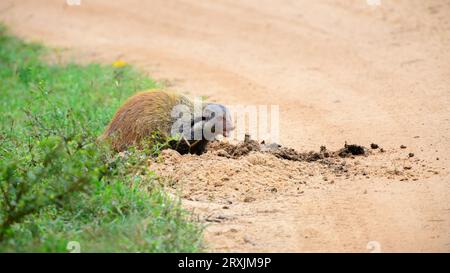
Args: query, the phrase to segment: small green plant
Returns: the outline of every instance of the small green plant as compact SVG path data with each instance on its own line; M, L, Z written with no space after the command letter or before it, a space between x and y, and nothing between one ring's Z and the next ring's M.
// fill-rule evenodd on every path
M103 166L99 159L99 155L92 145L88 146L83 143L71 141L58 136L50 136L28 143L28 153L24 158L8 154L9 160L0 165L0 188L1 200L0 205L1 209L0 216L0 242L12 232L13 225L21 222L27 217L36 213L49 206L55 206L59 208L66 208L74 202L73 198L87 190L90 185L99 179ZM15 151L21 147L15 147L11 152Z
M69 240L79 242L82 252L190 252L201 250L201 227L193 222L177 201L167 197L157 180L157 176L146 168L148 157L157 155L168 144L164 142L156 143L145 150L131 150L121 154L112 153L106 145L97 139L120 104L128 97L137 91L155 87L156 83L125 65L106 66L95 64L83 66L75 64L51 65L42 61L42 54L48 54L49 50L39 45L27 43L9 35L0 24L0 251L13 252L66 252Z

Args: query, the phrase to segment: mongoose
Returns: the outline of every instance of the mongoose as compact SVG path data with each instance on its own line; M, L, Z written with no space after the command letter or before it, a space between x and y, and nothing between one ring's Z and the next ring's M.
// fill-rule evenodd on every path
M179 140L177 143L176 149L181 153L191 153L200 154L204 152L207 143L218 135L228 136L233 127L229 110L223 105L211 103L200 103L200 113L195 114L194 103L186 97L179 94L158 90L137 93L128 99L118 110L103 134L102 139L109 139L114 150L119 151L125 150L131 146L139 146L142 141L156 132L165 138L178 136ZM180 115L180 109L184 112ZM209 129L210 135L206 129Z

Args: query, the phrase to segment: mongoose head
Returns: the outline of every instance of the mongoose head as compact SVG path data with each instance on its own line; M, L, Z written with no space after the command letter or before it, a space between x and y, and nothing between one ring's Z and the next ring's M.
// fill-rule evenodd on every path
M199 137L206 140L212 141L216 139L216 136L221 135L227 137L231 134L229 133L234 129L233 125L230 111L224 105L212 103L208 103L203 106L202 117L194 117L191 124L191 134L192 139L196 139Z

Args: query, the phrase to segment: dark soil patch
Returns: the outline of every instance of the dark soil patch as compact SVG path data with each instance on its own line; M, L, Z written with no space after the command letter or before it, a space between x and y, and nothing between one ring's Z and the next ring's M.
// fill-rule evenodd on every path
M294 161L302 161L311 162L323 159L341 157L341 158L366 155L370 152L364 146L352 144L345 144L344 147L336 151L328 151L325 146L320 146L320 151L300 152L292 148L286 147L276 144L271 144L259 143L253 140L247 140L238 144L232 144L225 142L220 142L216 141L208 144L206 151L214 152L219 156L231 158L237 158L248 155L251 152L258 152L271 154L278 158Z
M168 143L169 148L178 151L181 155L188 154L195 154L199 155L205 152L208 141L204 140L192 141L188 142L188 141L181 140L179 141L173 140Z
M348 157L360 155L365 155L369 152L368 151L364 146L353 144L347 145L349 144L345 144L344 147L337 152L340 157Z

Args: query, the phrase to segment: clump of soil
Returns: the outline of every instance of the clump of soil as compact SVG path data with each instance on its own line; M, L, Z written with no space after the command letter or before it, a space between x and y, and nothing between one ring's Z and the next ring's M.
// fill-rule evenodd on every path
M261 145L256 141L252 140L248 140L237 144L233 144L226 142L215 141L208 144L206 151L215 151L217 155L230 158L237 158L248 155L251 152L257 152L261 151Z
M323 153L313 152L313 151L305 153L301 153L291 148L283 147L278 148L280 149L268 151L270 153L279 158L288 160L297 161L305 161L310 162L325 158L324 154Z
M416 157L400 157L396 159L391 158L394 151L390 151L375 153L360 145L352 144L345 144L343 148L333 151L328 150L325 146L320 147L320 151L302 152L275 144L266 144L247 139L246 141L234 144L224 141L210 142L206 148L206 152L200 155L188 154L182 155L175 150L169 149L162 151L159 157L149 160L149 168L157 173L163 183L169 187L169 191L178 194L185 200L209 204L215 203L219 206L233 206L240 203L251 205L276 196L301 196L306 189L328 188L330 184L336 184L351 180L370 179L374 177L404 181L414 181L434 170L427 167L422 160Z
M345 144L344 147L337 152L340 157L348 157L360 155L364 155L368 154L368 149L360 145L353 144L347 145L349 144Z
M171 149L164 150L157 159L149 161L150 167L176 192L180 193L182 197L187 200L205 202L215 201L219 204L228 206L236 202L253 203L274 195L298 196L302 194L306 186L315 188L334 183L340 181L376 177L381 177L403 181L415 181L427 168L423 161L415 157L410 156L387 160L384 152L376 153L361 145L345 143L341 149L330 151L325 146L321 146L319 151L302 152L273 143L269 144L256 142L247 135L244 141L235 144L225 141L216 141L210 142L206 145L205 152L198 155L187 153L183 155L178 151Z
M363 146L354 144L349 145L346 143L343 148L336 151L328 151L325 146L321 146L319 152L312 151L308 152L299 152L294 149L287 147L283 147L280 145L274 143L270 144L265 144L263 141L261 144L246 137L245 141L238 144L233 144L225 142L212 142L207 146L206 151L215 152L216 155L231 158L239 158L243 156L247 156L250 152L259 152L273 154L275 157L292 161L302 161L311 162L327 158L339 157L343 158L355 156L366 155L369 153L368 149Z

